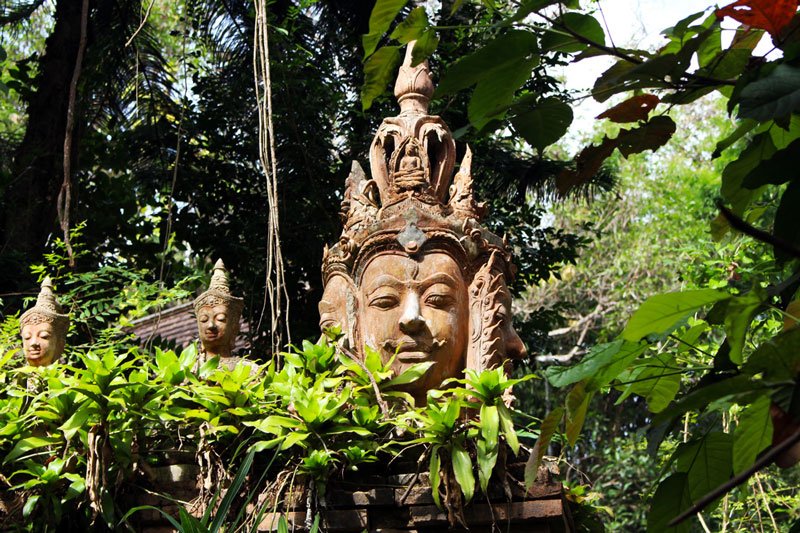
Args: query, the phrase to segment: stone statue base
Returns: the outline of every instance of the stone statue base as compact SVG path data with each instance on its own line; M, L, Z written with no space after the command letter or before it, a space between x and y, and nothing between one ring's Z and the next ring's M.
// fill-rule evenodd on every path
M522 486L511 486L512 497L510 502L501 487L490 487L490 496L477 495L472 502L464 507L463 517L468 529L458 522L451 530L447 512L438 508L433 501L427 473L413 474L416 464L407 464L410 473L389 473L381 475L372 473L352 474L341 481L331 481L326 492L326 509L322 514L321 525L325 531L348 533L374 532L391 533L431 533L444 531L463 532L491 532L493 523L502 531L533 533L570 532L575 530L561 483L554 480L554 466L540 468L537 481L527 494ZM306 513L304 506L305 496L298 491L294 498L286 498L297 503L295 510L284 513L266 513L257 531L271 532L278 530L278 520L282 514L287 519L290 531L305 531ZM524 464L509 465L509 472L516 478L522 479Z

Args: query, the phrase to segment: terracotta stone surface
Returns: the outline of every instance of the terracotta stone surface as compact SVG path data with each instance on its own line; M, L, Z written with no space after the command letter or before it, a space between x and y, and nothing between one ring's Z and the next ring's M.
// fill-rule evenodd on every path
M20 324L24 355L28 364L32 366L47 366L58 360L62 354L65 347L66 336L69 325L69 318L67 314L63 314L53 292L53 286L50 278L46 277L43 281L35 306L23 313L20 318Z
M370 147L370 176L355 161L346 183L341 215L345 227L338 242L325 250L323 264L324 295L319 305L321 327L340 326L344 335L343 343L362 357L365 344L379 351L386 362L397 353L393 369L399 373L415 362L434 362L426 375L406 388L420 403L426 400L426 392L451 377L461 377L464 369L482 370L507 365L510 359L525 357L525 347L511 325L510 297L506 285L513 275L510 250L504 241L480 223L485 209L473 195L472 154L468 147L458 172L454 174L456 147L448 127L440 117L427 115L433 86L426 61L412 68L410 46L394 87L401 114L384 119Z
M239 323L243 306L243 299L232 295L228 285L228 275L222 260L218 260L215 265L209 289L200 295L194 302L194 308L202 350L206 358L217 356L224 358L231 356L234 339L238 333Z

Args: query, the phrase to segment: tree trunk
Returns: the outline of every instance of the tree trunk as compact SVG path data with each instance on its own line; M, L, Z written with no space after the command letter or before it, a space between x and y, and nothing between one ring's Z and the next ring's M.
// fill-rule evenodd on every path
M46 42L44 55L40 59L35 91L27 106L28 125L24 137L16 152L12 168L13 177L2 194L3 213L0 231L0 268L5 273L0 278L0 293L11 292L34 284L28 273L29 264L39 261L49 237L58 227L56 219L56 202L63 178L64 141L70 84L80 39L81 2L76 0L57 0L54 29ZM77 142L77 135L73 140L73 147Z

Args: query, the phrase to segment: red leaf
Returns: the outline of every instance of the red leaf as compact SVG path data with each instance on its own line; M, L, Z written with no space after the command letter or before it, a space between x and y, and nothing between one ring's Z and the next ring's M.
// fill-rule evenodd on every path
M584 148L576 158L575 163L575 169L565 168L556 176L556 186L559 193L562 197L575 188L587 183L599 170L605 160L611 155L618 144L618 140L605 137L600 145L590 145Z
M607 110L596 117L598 119L607 118L613 122L620 123L624 123L635 122L646 119L650 111L657 106L660 101L658 96L650 94L641 94L633 97Z
M797 9L798 0L738 0L732 4L716 10L716 16L720 19L728 16L748 26L766 30L773 36L777 36L791 21Z

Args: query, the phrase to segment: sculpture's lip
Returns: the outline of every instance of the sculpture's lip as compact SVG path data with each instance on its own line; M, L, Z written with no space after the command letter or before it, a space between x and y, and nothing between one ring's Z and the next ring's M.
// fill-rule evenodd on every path
M45 354L41 351L33 352L34 351L30 351L26 354L26 358L29 362L33 362L38 361L44 358Z
M431 358L431 354L426 351L412 350L414 351L400 351L397 355L397 359L402 362L406 362L411 361L416 362L425 361Z

